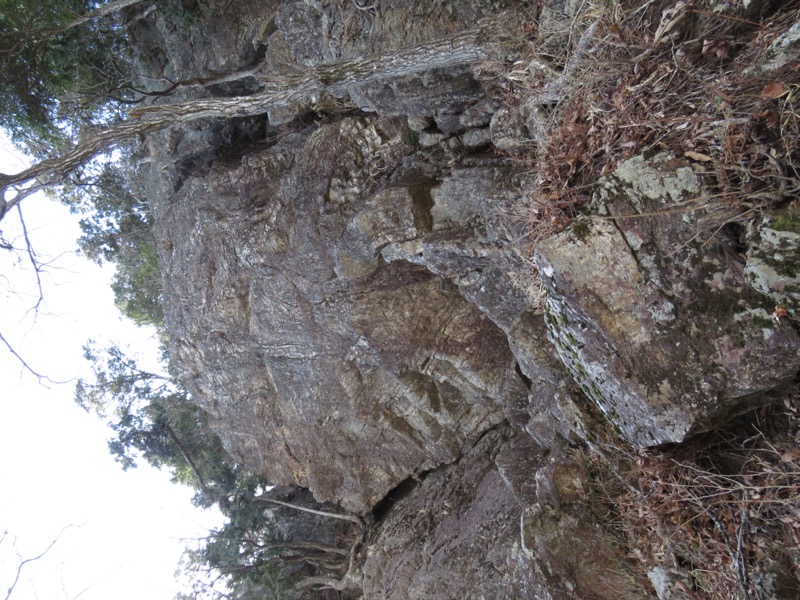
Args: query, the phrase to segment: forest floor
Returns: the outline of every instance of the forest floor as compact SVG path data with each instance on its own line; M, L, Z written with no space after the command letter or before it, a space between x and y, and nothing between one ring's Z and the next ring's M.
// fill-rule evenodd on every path
M711 183L711 193L684 210L715 210L718 225L708 231L710 238L721 232L743 239L747 223L767 212L797 213L800 188L800 10L794 2L775 3L767 14L733 10L716 11L705 2L651 0L644 3L586 3L569 19L532 13L518 31L511 62L486 63L480 71L507 108L528 125L529 140L508 152L529 167L537 189L528 194L533 204L508 216L524 222L528 233L518 252L531 263L538 242L565 228L577 214L589 207L595 182L631 156L667 152L690 161ZM580 453L594 480L603 517L618 524L619 546L647 572L660 564L680 598L800 598L800 392L786 391L775 403L740 417L723 430L709 432L681 445L641 451L628 448L610 432L596 432L597 438ZM781 43L791 51L780 60ZM534 273L530 294L538 294Z

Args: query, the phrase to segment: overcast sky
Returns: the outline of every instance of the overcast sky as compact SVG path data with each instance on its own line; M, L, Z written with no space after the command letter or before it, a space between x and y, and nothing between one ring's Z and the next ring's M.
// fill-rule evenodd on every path
M102 347L114 340L152 362L157 345L151 333L122 320L114 306L109 283L113 270L100 268L76 254L77 219L64 207L44 197L29 197L22 204L32 243L43 262L53 261L43 275L44 298L37 317L31 309L37 298L35 280L24 255L0 251L0 332L35 370L65 384L40 383L0 343L0 530L11 533L0 545L0 599L13 581L20 556L28 559L40 553L68 526L52 549L40 560L25 566L11 600L80 600L172 599L178 589L173 576L186 539L203 535L209 527L220 524L218 513L197 510L190 504L191 490L171 483L168 474L143 466L124 473L109 454L106 443L111 431L95 417L84 412L72 401L75 379L89 375L89 365L82 359L82 345L91 337ZM21 165L0 140L0 173L20 171ZM0 225L6 240L14 239L18 218L11 212Z

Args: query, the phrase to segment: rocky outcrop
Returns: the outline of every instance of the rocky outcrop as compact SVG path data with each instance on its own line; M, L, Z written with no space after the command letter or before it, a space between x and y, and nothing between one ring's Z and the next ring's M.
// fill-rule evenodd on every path
M540 599L593 598L600 600L649 598L651 593L630 578L626 559L614 548L590 510L589 484L584 468L560 455L546 457L542 447L505 426L486 433L477 445L453 465L427 475L414 492L413 500L399 500L391 509L377 538L370 545L364 567L366 598L421 600L431 598L535 598Z
M454 285L412 261L385 261L379 250L438 233L438 218L431 190L445 185L412 173L369 174L369 163L381 152L408 153L401 143L402 123L363 117L349 118L287 136L271 148L213 166L206 176L193 175L157 209L159 241L165 252L166 297L192 300L166 303L173 337L172 359L181 366L202 406L211 414L228 449L244 464L278 484L296 483L311 489L320 500L334 500L359 513L369 509L398 483L413 474L453 461L482 431L503 419L499 401L508 393L524 393L506 337L494 322L460 294ZM465 257L480 265L481 258Z
M378 79L358 93L369 112L334 113L297 121L297 132L264 132L273 125L255 118L219 127L179 128L152 143L153 164L169 164L177 156L172 168L162 169L150 180L165 274L166 315L172 336L172 357L198 401L210 414L227 449L243 464L276 483L308 487L320 501L333 500L351 510L366 512L405 478L455 460L474 443L480 434L505 418L501 405L509 397L526 395L525 384L515 370L515 359L503 330L526 308L492 258L501 242L487 228L482 199L503 193L514 171L506 163L490 155L477 157L460 168L442 170L490 107L469 73L414 73L407 92ZM290 39L313 34L316 21L298 15L310 9L282 6L275 23L291 23L290 30L278 30ZM439 126L445 143L423 151L413 138L408 118L427 118ZM388 102L402 118L372 114ZM424 75L433 95L412 80ZM269 135L267 144L258 143L259 136ZM404 99L414 89L414 101Z
M507 3L478 0L467 2L274 2L256 8L236 0L225 2L230 28L208 48L202 44L203 14L181 31L169 32L163 12L140 14L136 25L155 58L140 61L151 80L185 80L184 96L253 94L279 79L314 73L314 93L254 116L180 126L150 138L143 167L165 278L165 311L174 366L235 460L276 484L308 488L317 501L332 501L374 522L362 556L366 598L648 598L653 589L629 576L627 558L618 555L593 510L587 473L565 450L591 436L602 414L634 446L679 442L769 398L767 393L794 378L800 363L800 341L790 322L773 318L776 301L795 309L796 281L791 261L775 254L795 243L793 233L766 219L751 233L746 268L724 215L692 203L703 194L704 177L683 160L664 155L632 158L599 183L592 213L540 245L535 263L547 291L545 315L520 283L532 269L511 250L522 232L501 215L504 202L524 203L520 188L532 188L524 167L496 149L519 152L522 129L541 142L534 103L545 104L571 77L569 64L545 74L542 94L519 115L502 108L476 75L474 61L489 51L481 44L486 18L497 20ZM402 68L408 46L425 43L444 57ZM199 84L228 66L235 56L238 68L260 67L242 80ZM472 44L445 57L441 48L467 30ZM574 3L549 3L548 20L575 12ZM180 46L170 58L157 52L159 37L179 36L162 47ZM364 75L365 65L380 71L376 56L390 64L389 72Z
M732 242L714 234L713 212L699 211L693 201L701 194L702 181L689 164L663 154L649 159L634 157L598 184L596 216L577 220L568 231L543 243L537 251L537 265L548 291L546 318L550 338L570 373L625 438L636 447L681 441L691 434L724 422L728 417L767 401L759 394L791 381L800 365L800 341L793 328L772 318L774 305L746 285L742 266L735 256Z

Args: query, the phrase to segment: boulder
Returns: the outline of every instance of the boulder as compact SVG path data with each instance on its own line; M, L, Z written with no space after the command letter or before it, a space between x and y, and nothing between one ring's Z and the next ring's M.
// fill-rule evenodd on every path
M598 183L595 216L577 219L567 231L544 242L537 250L536 265L547 288L546 319L549 335L568 371L627 441L638 447L681 441L693 433L722 424L729 417L765 402L763 393L792 380L800 364L800 340L792 327L771 317L775 305L745 284L744 266L714 219L714 205L703 206L703 181L687 162L663 154L650 158L634 157Z

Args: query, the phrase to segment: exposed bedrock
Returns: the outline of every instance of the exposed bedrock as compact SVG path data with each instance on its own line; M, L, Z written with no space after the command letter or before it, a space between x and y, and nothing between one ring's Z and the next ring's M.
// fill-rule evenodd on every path
M320 501L331 500L363 513L406 477L456 460L487 429L504 419L503 400L527 393L505 333L526 306L493 257L503 250L485 217L485 198L502 193L513 183L513 168L490 153L450 166L457 157L486 150L492 107L468 67L443 68L435 60L428 69L418 64L334 90L346 106L334 100L311 109L303 103L276 117L284 126L258 118L175 129L152 139L148 191L154 201L160 250L164 264L166 312L174 361L198 403L208 410L228 450L245 465L276 483L307 486ZM235 17L223 42L245 54L246 39L266 47L266 73L377 53L463 31L498 10L492 3L459 3L458 8L417 7L424 14L442 12L435 28L409 27L409 7L396 7L367 14L346 2L337 7L298 2L266 4L261 13L238 7L253 18ZM177 51L171 65L154 65L173 80L194 80L218 60ZM169 36L157 12L136 25L149 37ZM427 133L443 143L424 147L419 139ZM192 28L169 35L195 36ZM348 31L333 34L346 20Z
M311 489L319 500L334 500L355 511L366 511L407 476L454 461L481 433L504 418L501 402L528 394L504 332L526 306L520 301L511 306L514 293L490 257L497 250L482 231L479 200L498 190L509 175L508 167L491 158L476 160L476 167L435 174L429 164L419 164L400 140L405 131L402 120L354 116L287 135L271 148L254 149L241 159L218 160L205 172L191 175L157 209L159 240L165 259L167 311L172 336L173 357L234 456L278 484L295 483ZM392 157L385 173L371 171L378 157Z
M549 455L528 437L504 425L487 432L477 445L454 464L429 474L419 485L412 500L399 500L386 515L379 538L370 546L363 569L365 577L365 597L389 600L422 600L432 598L525 598L547 600L578 598L639 600L654 596L632 582L627 561L613 545L592 510L585 468L559 453Z
M165 278L165 312L173 365L235 459L276 484L308 487L317 501L337 504L378 521L363 550L366 598L647 598L653 590L629 587L626 561L611 548L603 524L594 517L585 473L564 448L589 436L598 412L587 409L592 400L626 440L639 447L678 441L770 399L769 393L793 378L800 364L800 341L790 322L772 316L777 301L796 311L797 281L791 258L776 257L776 248L796 253L796 219L764 220L747 237L721 225L730 217L691 204L704 196L704 180L686 162L666 156L632 158L600 182L592 214L541 244L535 260L547 291L544 316L525 288L532 267L512 251L525 226L504 215L504 206L522 207L534 187L521 164L496 150L526 148L531 138L505 117L475 74L474 53L453 58L452 68L417 60L413 68L333 85L315 102L305 99L274 114L178 127L149 139L149 159L143 166ZM243 87L186 86L185 96L252 92L264 81L436 40L474 27L506 6L504 2L377 2L377 11L356 2L307 2L224 3L233 17L221 43L203 49L202 23L169 34L158 14L141 17L140 28L157 48L157 35L187 37L169 65L154 59L141 67L154 78L195 79L227 69L224 57L238 55L248 66L264 60L263 72Z

